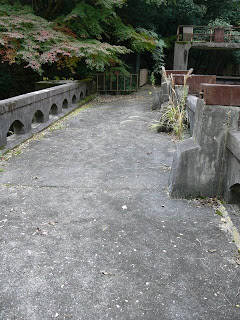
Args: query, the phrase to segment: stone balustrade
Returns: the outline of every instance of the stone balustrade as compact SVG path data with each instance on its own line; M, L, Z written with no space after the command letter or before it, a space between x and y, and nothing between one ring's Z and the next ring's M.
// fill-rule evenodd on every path
M92 81L71 81L64 84L18 96L0 101L0 148L3 154L8 149L10 149L30 137L35 133L42 130L58 119L71 111L78 106L78 102L83 99L89 94L92 93L93 88Z

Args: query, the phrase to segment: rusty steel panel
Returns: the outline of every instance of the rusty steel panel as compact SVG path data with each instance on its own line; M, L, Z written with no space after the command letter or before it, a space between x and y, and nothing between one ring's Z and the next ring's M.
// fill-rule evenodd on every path
M187 85L189 85L189 91L192 92L199 92L200 90L200 85L201 83L216 84L216 75L191 75L187 80ZM177 75L173 75L174 83L177 85L183 85L184 83L184 75L176 74Z
M207 105L211 105L232 106L240 106L240 85L235 85L205 84L201 84L201 86L200 91L201 89L200 97L204 99L204 100Z

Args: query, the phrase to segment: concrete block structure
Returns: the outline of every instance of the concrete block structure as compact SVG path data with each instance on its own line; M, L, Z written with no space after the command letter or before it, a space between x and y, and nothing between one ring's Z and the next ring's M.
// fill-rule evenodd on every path
M221 196L225 198L227 202L240 204L240 100L240 86L201 84L203 98L189 95L186 106L190 125L191 138L182 141L177 144L177 149L175 154L169 179L169 192L172 197L196 197L203 196L210 197ZM224 92L226 99L220 105L221 92Z

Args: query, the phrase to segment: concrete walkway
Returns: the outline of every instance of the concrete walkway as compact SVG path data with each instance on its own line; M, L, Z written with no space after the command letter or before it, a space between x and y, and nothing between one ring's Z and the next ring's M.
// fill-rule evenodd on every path
M0 173L0 320L46 320L50 319L97 320L116 319L133 320L240 320L240 272L236 262L237 250L229 235L219 229L220 218L210 206L194 201L169 199L166 186L175 146L170 136L153 132L148 129L151 120L160 116L155 112L151 112L148 92L143 90L135 96L115 98L103 98L98 102L93 102L93 107L83 110L60 125L58 130L49 132L41 139L31 142L22 152L1 166L4 171Z

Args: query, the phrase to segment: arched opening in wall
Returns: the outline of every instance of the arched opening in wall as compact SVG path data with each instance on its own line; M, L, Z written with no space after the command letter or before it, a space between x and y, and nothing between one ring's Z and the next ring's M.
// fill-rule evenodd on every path
M81 91L80 95L80 99L81 101L84 97L84 95L82 91Z
M56 104L53 104L50 109L49 114L50 118L55 116L58 115L58 108Z
M32 127L37 127L39 124L44 122L44 116L42 112L43 111L38 110L34 115L32 121Z
M86 96L90 95L89 94L89 90L87 88L86 90Z
M8 137L9 137L13 138L15 134L16 135L23 134L24 132L24 126L21 121L17 120L15 120L11 125L8 131L7 136Z
M72 104L76 104L77 101L76 96L77 95L73 95L72 100Z
M233 185L230 189L230 201L228 201L232 204L240 204L240 183L237 183Z
M64 109L68 108L68 100L66 99L64 99L62 106L63 110Z

